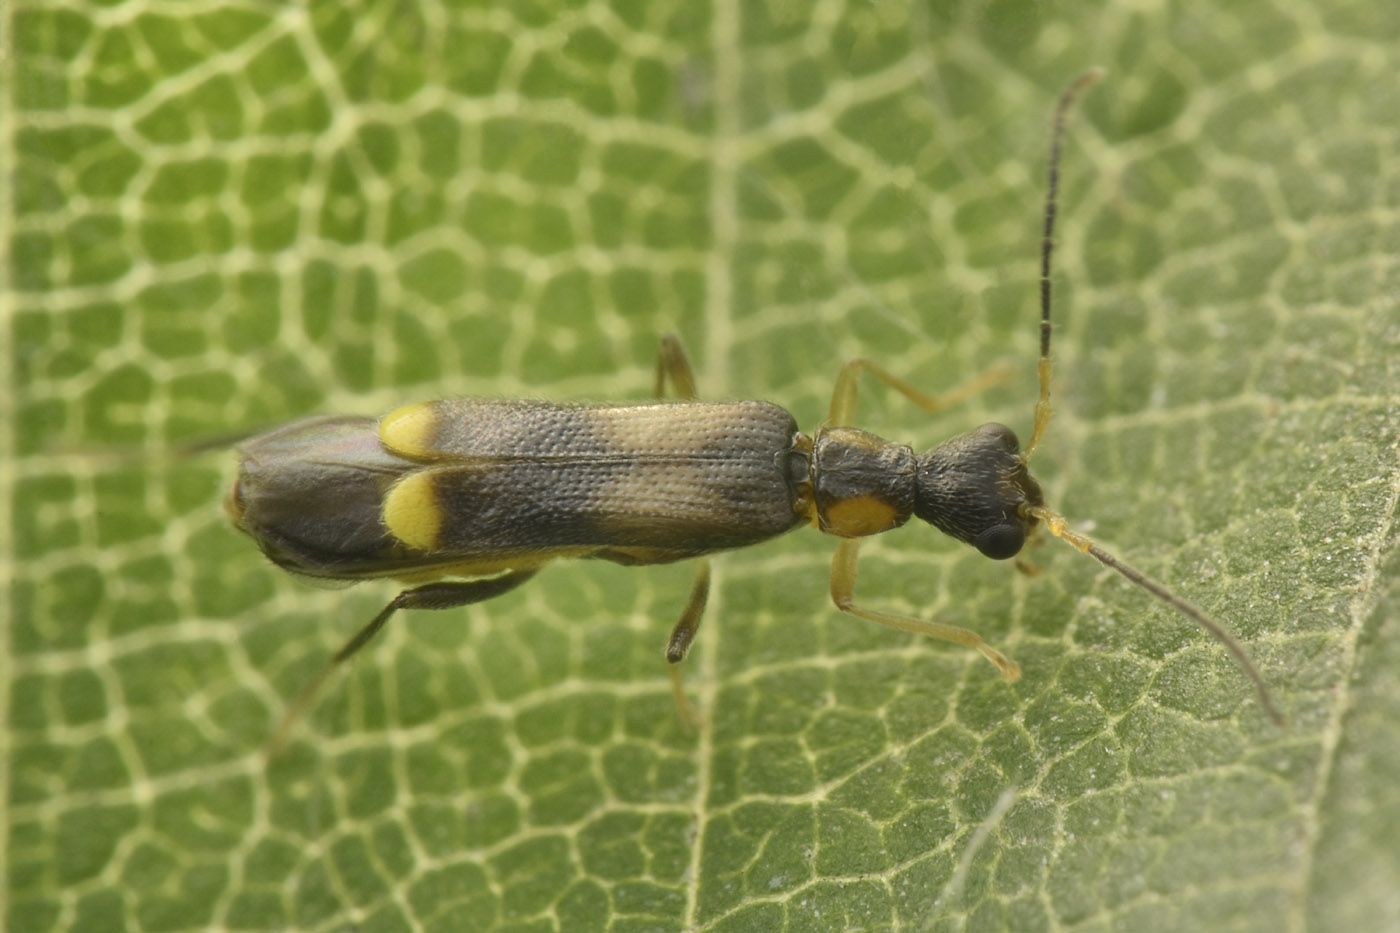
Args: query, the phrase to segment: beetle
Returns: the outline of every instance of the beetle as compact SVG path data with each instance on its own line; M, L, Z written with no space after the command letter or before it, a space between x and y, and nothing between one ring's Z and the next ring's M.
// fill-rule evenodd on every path
M327 416L304 419L241 443L239 472L225 505L236 527L251 536L275 564L298 575L340 581L391 578L408 585L346 643L287 713L279 737L331 671L364 647L399 609L451 609L494 598L527 582L546 564L559 558L593 558L638 566L698 559L690 597L665 646L676 701L684 716L692 717L677 667L696 637L710 585L708 554L756 544L806 524L839 538L830 576L830 595L839 610L879 624L954 642L980 651L1010 681L1020 677L1019 666L968 629L855 604L859 540L919 518L995 560L1014 557L1040 526L1202 625L1226 647L1253 683L1268 714L1283 722L1256 667L1222 625L1172 591L1104 550L1048 508L1027 464L1050 421L1051 264L1061 141L1068 106L1098 72L1078 78L1059 98L1053 123L1041 255L1039 389L1031 438L1023 450L1010 427L988 423L922 454L852 426L860 375L868 374L932 413L995 380L991 374L942 397L928 395L866 359L852 360L840 368L826 422L810 436L800 431L791 413L769 401L699 401L693 372L678 337L663 336L656 366L656 396L669 384L678 399L642 404L603 405L503 399L449 399L405 405L380 418Z

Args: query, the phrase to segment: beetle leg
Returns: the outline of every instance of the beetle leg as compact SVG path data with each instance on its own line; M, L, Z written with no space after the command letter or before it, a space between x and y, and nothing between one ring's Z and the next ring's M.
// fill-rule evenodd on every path
M977 649L998 668L1005 679L1014 681L1020 677L1019 665L985 643L978 634L968 629L919 619L911 616L859 607L852 604L857 575L859 541L855 539L843 539L840 543L833 561L830 590L835 605L842 611L895 629L922 634Z
M1007 383L1014 377L1014 370L1005 363L993 364L981 373L959 386L939 396L929 395L877 365L868 359L858 358L849 361L843 365L838 375L828 415L827 426L852 426L860 373L864 371L900 393L925 411L933 413L958 403L990 387Z
M686 656L699 628L708 595L710 584L710 560L701 558L697 562L692 588L688 602L667 643L666 656L669 663L673 665L679 664Z
M698 715L685 693L679 663L685 658L700 626L710 587L710 565L708 560L702 558L697 564L689 599L667 642L666 657L669 663L668 670L678 713L683 721L694 727L698 722ZM676 396L683 399L696 399L698 394L694 373L683 346L677 334L666 334L661 337L657 360L654 393L657 397L664 397L668 378Z
M661 338L657 361L654 394L658 397L665 397L665 382L668 377L675 395L683 399L694 399L698 397L696 383L692 368L679 337L675 334L665 334Z
M684 692L680 663L686 656L694 640L701 622L710 587L710 564L708 559L700 559L697 563L691 592L687 603L667 642L666 658L669 663L668 671L678 712L682 719L694 727L698 722L698 716Z
M276 753L284 743L292 726L333 671L362 648L380 631L391 616L400 609L447 609L459 607L493 598L521 585L537 573L536 569L512 571L496 577L481 580L437 582L423 585L401 592L334 654L328 664L305 688L287 711L267 747L268 758Z

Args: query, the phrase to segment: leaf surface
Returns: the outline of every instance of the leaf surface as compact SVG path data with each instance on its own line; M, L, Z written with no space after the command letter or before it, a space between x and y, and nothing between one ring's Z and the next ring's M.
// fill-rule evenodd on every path
M1399 924L1397 501L1400 497L1400 16L1378 3L1087 4L438 4L415 2L202 5L43 3L16 2L8 18L4 452L7 568L5 926L10 929L708 930L945 928L1379 929ZM405 615L331 682L283 755L267 764L260 748L299 689L395 591L389 583L319 591L281 574L229 526L220 508L234 458L191 447L317 412L375 413L409 401L451 395L634 400L648 396L658 335L681 333L707 396L774 399L815 429L841 361L862 355L936 393L1003 362L1018 378L931 418L872 382L860 394L860 425L923 450L989 419L1030 430L1044 153L1055 94L1091 65L1109 69L1072 115L1065 143L1056 262L1056 418L1035 465L1052 505L1110 549L1217 615L1249 648L1291 721L1276 729L1227 655L1190 623L1053 541L1029 554L1043 572L1029 578L919 526L864 545L859 601L975 629L1024 667L1013 685L973 652L842 617L826 597L833 541L808 530L718 560L707 621L685 668L704 723L690 731L675 716L660 650L689 587L690 569L561 562L519 591L470 609Z

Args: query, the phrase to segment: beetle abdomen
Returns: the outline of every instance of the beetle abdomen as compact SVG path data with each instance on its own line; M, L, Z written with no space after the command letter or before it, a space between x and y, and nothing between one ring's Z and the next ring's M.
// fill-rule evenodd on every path
M350 578L376 567L382 575L384 562L394 557L395 543L379 519L384 495L401 476L419 466L386 452L379 443L375 418L326 416L304 419L240 443L240 473L225 505L238 528L253 537L271 560L289 570L315 576Z

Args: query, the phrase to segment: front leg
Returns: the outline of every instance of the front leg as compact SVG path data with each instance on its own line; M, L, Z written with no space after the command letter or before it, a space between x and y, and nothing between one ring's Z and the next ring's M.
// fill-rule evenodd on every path
M958 403L990 387L1004 384L1012 378L1012 370L1004 363L994 364L970 380L942 395L936 396L926 393L867 359L860 358L849 361L842 366L835 385L826 424L830 427L855 427L853 423L860 373L866 372L900 393L926 412L934 413Z
M830 590L833 601L841 611L896 629L926 635L976 649L995 665L1006 680L1013 681L1019 679L1021 672L1018 664L984 642L978 634L968 629L919 619L900 614L854 606L853 599L857 575L859 540L847 538L841 541L833 561Z

